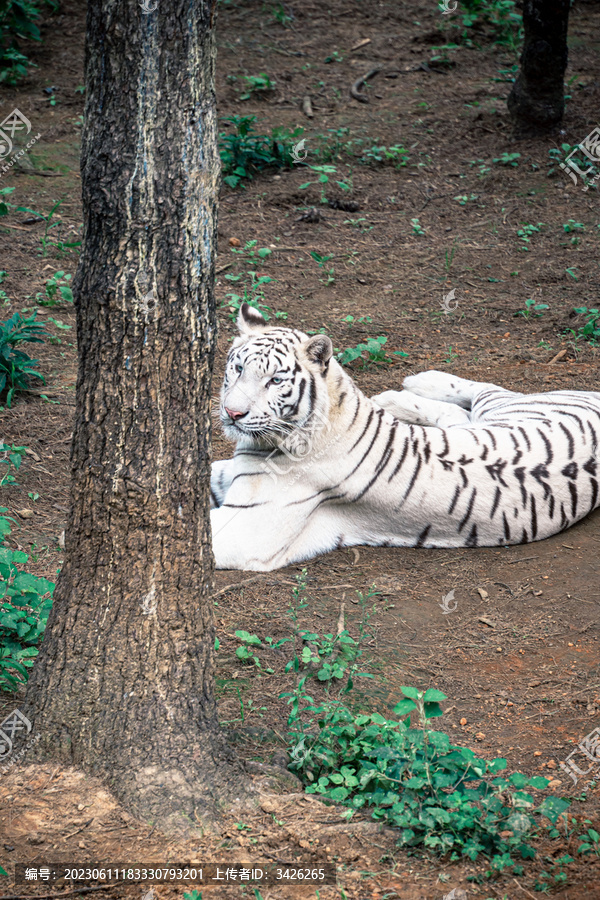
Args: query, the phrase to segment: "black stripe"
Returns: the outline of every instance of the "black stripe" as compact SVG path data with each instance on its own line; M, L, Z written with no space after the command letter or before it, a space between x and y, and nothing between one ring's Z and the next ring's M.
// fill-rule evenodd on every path
M504 531L505 541L509 541L511 537L511 534L508 522L506 516L505 512L503 512L503 519Z
M522 426L518 426L518 430L522 435L525 441L527 448L528 451L531 451L531 444L529 438L529 437L526 431Z
M467 547L473 548L478 546L478 538L477 525L473 524L471 531L469 535L465 544L466 548Z
M524 486L525 476L525 467L519 467L514 470L514 475L518 481L520 485L522 503L524 509L527 502L527 492Z
M490 513L490 521L494 516L497 510L498 506L501 496L501 492L499 487L496 487L496 492L491 512Z
M591 492L592 496L591 495L590 511L595 509L598 496L598 484L596 478L591 478L590 481Z
M553 458L553 453L552 448L550 442L544 433L538 428L536 428L538 433L545 445L546 451L546 465L548 465L552 462Z
M466 512L463 518L460 522L458 526L458 533L461 532L468 521L471 515L477 493L477 489L473 487L473 489Z
M352 452L352 451L360 442L364 436L368 429L372 420L374 413L374 408L371 408L364 428L359 437L355 442L348 452Z
M531 506L531 522L532 540L535 540L537 533L537 513L535 499L532 493L530 498Z
M269 505L269 501L265 501L263 502L259 502L247 504L238 504L224 503L222 508L229 508L244 509L253 508L265 505Z
M417 479L422 463L422 459L419 454L417 463L409 485L407 490L401 502L402 505L404 503L412 491Z
M573 481L569 481L568 485L571 497L571 509L573 518L576 514L578 501L578 494L576 485Z
M398 424L398 420L395 420L390 429L390 434L383 453L375 467L375 473L371 479L365 487L351 502L355 502L360 499L373 485L379 478L387 464L392 454L392 447L395 435L395 431Z
M486 428L484 428L485 433L489 435L491 442L493 451L497 449L497 446L495 438L493 432Z
M409 444L409 440L406 436L405 440L402 454L394 470L388 479L388 483L393 479L402 466L406 458L408 450Z
M424 545L426 539L431 528L431 526L429 523L423 530L420 534L414 546L416 548L422 548Z
M569 459L572 459L574 454L574 442L572 434L570 432L562 422L559 422L559 426L563 432L567 437L568 443L568 447Z
M455 490L455 493L448 511L448 515L452 515L459 497L461 489L458 485Z

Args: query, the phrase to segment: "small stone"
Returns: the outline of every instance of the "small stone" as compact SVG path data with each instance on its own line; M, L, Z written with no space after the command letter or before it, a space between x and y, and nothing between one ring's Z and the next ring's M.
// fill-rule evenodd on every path
M78 847L81 849L85 849L86 847L86 846L83 840L78 843Z
M44 838L37 833L33 831L27 838L27 842L34 845L39 845L44 843Z
M465 726L466 726L468 722L467 718L464 717L460 719L460 725Z
M485 734L481 732L479 732L475 734L475 736L476 740L481 741L485 739Z
M533 755L537 757L541 756L542 754L542 752L538 750L536 750Z
M229 245L232 247L239 247L242 245L241 244L240 240L234 237L233 237L229 239Z
M556 763L553 759L549 759L546 764L548 768L552 769L556 768Z
M496 650L496 652L503 652L503 648L501 647L497 647Z
M557 779L553 779L548 783L548 788L553 789L555 789L559 787L563 783L559 780Z
M17 514L22 518L28 519L33 518L34 514L33 510L26 508L24 508L20 510L17 510Z

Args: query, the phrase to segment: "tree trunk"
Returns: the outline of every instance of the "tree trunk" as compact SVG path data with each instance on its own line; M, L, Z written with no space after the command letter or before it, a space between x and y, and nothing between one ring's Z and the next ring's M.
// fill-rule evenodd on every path
M219 168L215 93L213 28L216 0L147 0L148 14L137 0L89 0L86 51L87 102L82 149L84 249L75 281L79 356L75 429L72 448L72 498L65 557L44 642L28 686L24 709L41 737L37 752L101 776L132 812L171 828L183 820L209 819L219 803L239 792L241 780L226 760L226 745L219 732L213 686L215 635L211 602L213 566L209 521L210 427L209 403L215 339L214 266Z
M567 35L570 0L523 0L524 44L520 62L521 69L508 98L508 109L515 122L518 134L542 134L552 130L562 121L564 109L564 78L568 57Z

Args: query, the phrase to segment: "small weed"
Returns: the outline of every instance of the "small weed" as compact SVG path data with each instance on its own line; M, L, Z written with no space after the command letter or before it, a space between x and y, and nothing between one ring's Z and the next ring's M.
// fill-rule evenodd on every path
M23 446L8 445L2 442L0 445L0 487L6 484L17 484L13 470L17 473L21 465L22 459L27 448ZM0 534L5 533L0 531Z
M569 219L568 222L563 224L563 229L565 233L569 233L577 231L585 231L585 225L572 219Z
M409 161L409 155L407 150L398 144L390 147L373 145L370 148L363 150L362 155L358 158L358 162L365 165L371 164L386 165L391 165L395 168L398 169L407 165Z
M9 210L13 206L5 199L1 199L7 197L14 192L15 188L13 187L6 187L0 189L0 217L8 216Z
M537 225L523 223L521 228L517 232L517 236L521 238L521 241L525 244L529 244L533 233L538 233L543 225L540 221ZM522 246L521 251L529 251L529 246Z
M29 555L20 550L13 550L7 546L0 546L0 652L0 689L14 691L27 681L28 674L27 669L31 667L38 652L37 645L41 640L52 604L53 582L25 572L20 567L29 561ZM4 515L8 510L0 507L0 534L3 540L11 533L10 523L15 521Z
M327 276L326 279L320 279L322 283L323 283L327 286L335 282L335 270L333 266L330 268L325 268L325 264L331 259L333 258L333 254L325 255L321 255L315 251L310 251L311 256L318 264L320 268L324 270L324 274Z
M294 19L294 16L290 8L286 9L282 3L278 3L271 10L273 17L278 24L285 28L289 26Z
M584 842L579 847L577 852L580 854L586 854L593 853L598 857L600 857L600 835L594 828L589 828L582 837ZM592 824L589 820L585 820L584 824Z
M500 157L493 158L493 162L499 165L513 167L517 167L519 164L518 160L521 158L521 154L517 152L513 153L504 152Z
M447 357L445 361L448 364L452 364L453 360L457 358L459 354L458 353L453 351L451 345L449 345L448 349L448 353Z
M374 338L368 338L364 343L360 343L352 348L348 348L337 353L337 358L341 365L346 365L358 359L363 359L363 368L370 364L383 365L391 363L393 361L391 356L388 356L384 347L388 340L387 336L381 336ZM405 358L409 355L403 351L392 351L392 355L399 356Z
M185 891L183 896L184 900L202 900L202 892L196 889L192 890L194 891L189 892Z
M39 305L46 306L56 306L60 304L61 300L72 304L74 301L72 290L69 284L72 276L62 271L57 271L46 283L44 289L44 293L37 292L36 297L36 301Z
M356 324L368 324L372 322L372 317L368 316L361 316L357 318L351 315L347 315L342 321L349 325L350 327Z
M350 225L358 229L362 233L366 233L373 229L373 226L365 224L367 221L365 217L363 217L356 219L350 219L344 220L343 225Z
M566 274L567 274L576 281L578 281L579 277L576 272L576 267L572 266L574 267L569 267L565 269Z
M461 206L465 206L469 201L473 201L477 200L479 195L471 193L470 195L464 194L455 196L453 199L458 201Z
M307 167L318 174L318 178L313 181L309 181L299 186L300 191L308 188L313 184L321 186L321 193L320 202L324 204L327 200L324 185L330 182L330 176L337 174L337 167L329 164L326 164ZM336 180L336 184L345 191L351 191L352 185L350 181Z
M414 234L419 235L425 235L425 231L419 222L419 218L411 218L411 223L412 229Z
M577 330L569 329L569 332L574 335L577 339L584 339L589 341L594 344L600 342L600 310L596 308L579 307L572 311L578 315L583 315L587 317L585 324L579 327Z
M234 130L230 133L219 133L219 149L223 174L223 181L232 188L236 187L245 179L251 179L254 174L269 168L291 168L294 163L292 152L293 147L303 133L302 127L292 131L282 128L274 128L269 135L255 133L256 116L233 116L223 119L224 123L229 124Z
M531 318L538 318L542 316L544 311L550 307L547 304L537 303L534 299L530 298L525 301L525 308L518 311L513 315L516 317L523 317L528 320Z
M240 95L240 100L243 101L250 99L254 93L263 94L268 93L274 90L276 86L276 82L269 77L265 72L255 76L243 76L242 79L245 82L244 93Z
M43 342L43 338L47 336L43 323L36 321L37 311L30 316L26 319L19 313L15 313L6 323L0 323L0 394L6 390L6 405L10 408L15 391L28 389L31 378L36 378L45 383L45 378L34 368L38 361L32 359L21 350L16 348L23 343Z

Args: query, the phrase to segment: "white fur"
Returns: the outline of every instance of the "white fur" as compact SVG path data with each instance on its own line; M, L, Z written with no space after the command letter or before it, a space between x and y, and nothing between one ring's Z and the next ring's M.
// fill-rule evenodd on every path
M439 372L427 372L404 379L405 391L388 391L370 400L360 392L346 371L333 358L323 362L323 347L302 333L258 324L248 327L231 352L228 367L240 352L247 362L238 383L229 378L222 394L222 406L244 406L247 426L265 420L279 388L269 381L283 356L291 366L301 366L296 378L314 379L317 400L307 420L301 403L291 436L239 434L235 457L213 464L211 521L216 567L268 571L336 549L355 545L445 547L490 546L538 540L566 528L599 505L596 465L600 462L600 393L560 391L546 394L524 395ZM222 411L227 434L235 437L235 428Z

